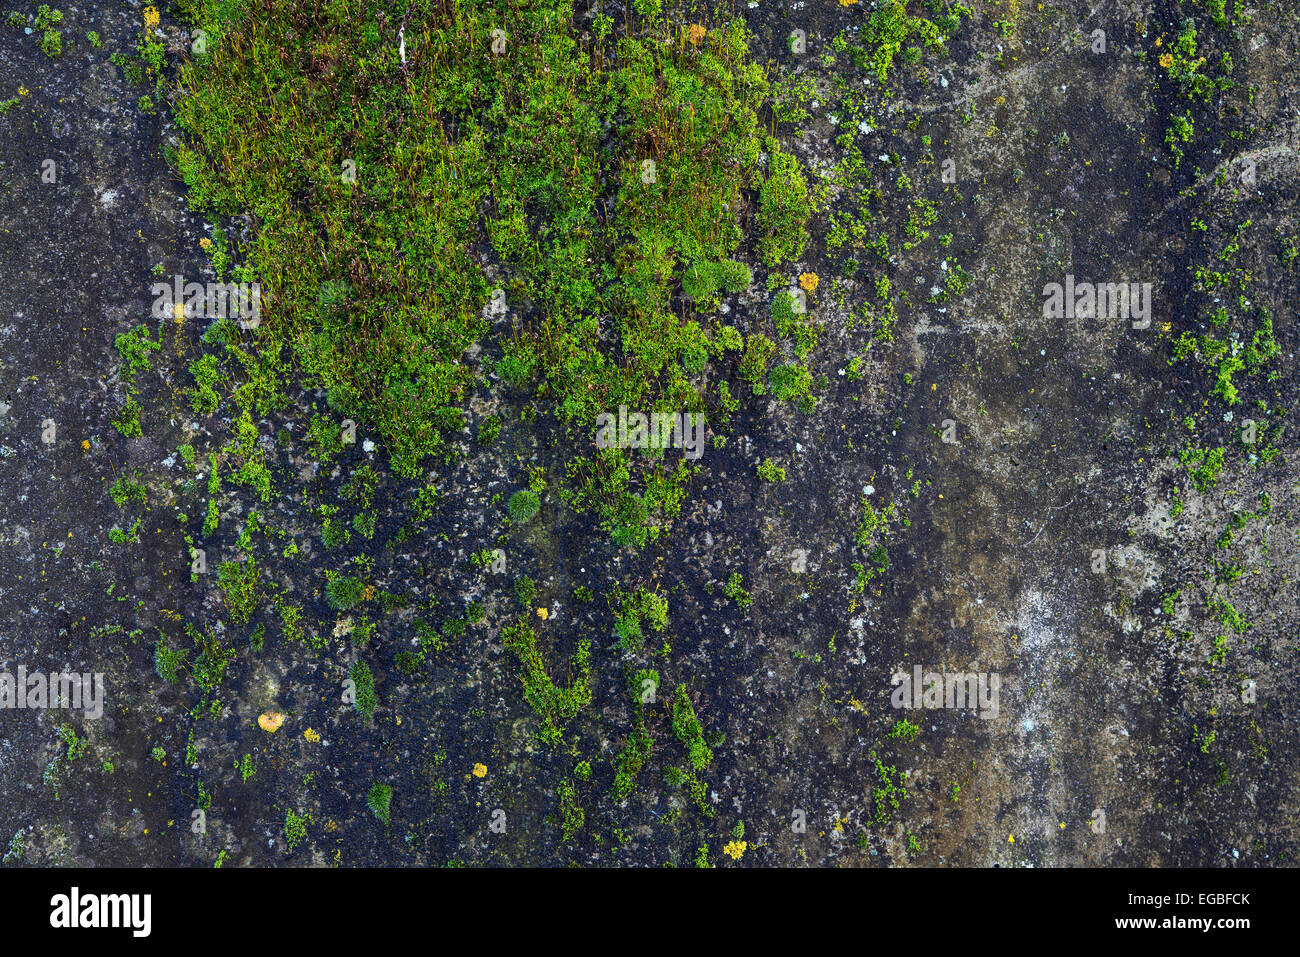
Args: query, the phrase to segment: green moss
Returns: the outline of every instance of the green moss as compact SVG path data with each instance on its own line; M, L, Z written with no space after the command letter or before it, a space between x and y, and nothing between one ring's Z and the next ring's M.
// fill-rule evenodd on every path
M169 684L175 684L179 679L181 669L184 665L189 655L189 649L171 649L164 635L159 630L159 637L155 645L154 656L155 669L159 677Z
M809 370L798 364L783 364L773 368L769 374L769 385L774 396L783 401L797 401L810 395L812 383L812 377Z
M374 679L370 667L363 662L357 660L349 670L349 677L353 683L353 705L355 709L364 719L368 720L372 717L378 701L374 688Z
M780 150L775 140L769 139L767 145L769 152L769 172L760 190L757 223L760 234L760 250L766 265L774 268L787 261L798 257L808 241L807 225L812 213L807 182L795 157Z
M753 602L752 596L743 588L743 578L740 572L733 572L724 588L726 596L736 601L742 608L747 609L752 606Z
M218 585L224 596L230 620L238 625L246 624L257 606L260 595L258 586L259 568L256 562L250 558L247 562L222 562L218 568Z
M144 485L130 480L124 475L118 477L110 488L110 496L117 506L122 507L132 502L145 503L147 499L147 493ZM139 478L138 471L134 477Z
M562 840L567 843L572 839L574 835L584 827L585 821L585 815L577 800L577 791L571 781L563 781L557 787L557 796L560 802L560 808L562 832Z
M739 373L742 379L751 383L755 394L763 394L766 390L762 380L768 366L778 351L777 345L770 339L761 333L754 333L747 338L745 350L739 366Z
M626 593L617 588L611 599L617 614L615 628L619 636L622 649L629 652L637 652L643 647L645 638L642 626L643 622L651 627L656 632L661 632L667 625L667 601L663 596L652 590L644 587L638 587L632 591Z
M920 731L920 727L914 723L904 719L897 720L886 737L892 739L899 739L908 742L914 741Z
M353 609L363 602L366 585L359 577L336 577L328 581L326 588L326 597L331 607L337 610L345 611Z
M391 804L393 793L391 786L377 781L371 788L368 794L367 801L368 806L374 816L386 826L390 823L391 813Z
M499 358L487 366L510 383L547 389L563 422L585 428L611 401L704 408L686 377L702 371L710 356L708 330L669 308L679 281L701 306L749 287L753 275L731 255L744 238L738 213L745 188L759 191L758 240L773 261L796 256L805 244L811 196L797 161L771 142L765 176L759 168L767 78L749 56L744 21L721 22L687 42L680 28L656 18L614 41L579 44L572 32L573 4L555 0L495 12L493 21L512 39L507 57L463 40L483 27L472 5L407 28L406 37L421 35L419 59L405 67L371 49L394 46L390 25L357 32L345 11L328 8L305 29L287 10L231 19L217 0L192 0L192 16L222 48L183 67L177 113L186 137L174 156L195 208L221 215L250 211L263 227L247 252L249 273L273 279L278 292L250 345L266 353L290 349L307 383L325 388L331 405L378 431L400 475L413 474L420 460L445 449L444 433L459 430L473 376L462 355L488 328L483 305L504 306L512 321ZM621 543L640 546L655 538L654 515L619 494L604 522ZM507 274L499 297L492 295L474 253L481 209L491 209L486 233ZM284 102L273 91L294 87L296 65L322 56L356 68L303 86L303 95ZM637 496L656 465L638 462L621 483ZM600 317L613 314L616 342L600 336ZM284 58L266 53L269 36L283 37ZM210 412L218 399L200 387L195 402ZM350 262L365 262L365 283L345 269ZM479 433L485 444L498 434L490 420ZM237 151L228 132L241 130Z
M161 350L161 329L157 340L151 339L148 327L142 323L129 332L118 334L115 338L115 344L124 365L122 372L122 378L132 378L138 371L148 370L150 366L149 353Z
M900 784L900 780L905 780L905 775L896 767L884 764L874 751L869 755L874 764L879 785L872 789L874 808L872 819L874 823L882 827L888 824L899 809L903 800L910 796L910 792Z
M526 609L531 608L536 597L536 587L534 581L528 576L521 576L514 582L514 591L522 606Z
M569 664L571 682L568 687L557 686L551 679L537 645L537 637L525 618L501 631L501 636L506 648L516 656L522 668L520 675L525 699L543 721L539 737L548 744L557 744L561 738L560 723L570 721L591 701L592 693L590 682L590 641L581 640Z
M490 415L483 423L480 428L477 439L480 445L488 446L497 440L502 430L502 422L499 416L495 415Z
M512 520L518 524L525 524L535 517L540 509L540 497L530 489L521 489L513 493L507 504L507 510Z
M713 755L705 741L702 728L684 684L679 684L675 690L671 707L673 731L677 738L686 745L689 761L696 771L703 771L712 763Z
M306 838L308 826L311 822L310 815L305 813L301 816L292 810L287 810L283 831L287 849L291 852Z
M941 11L936 22L909 12L909 0L885 0L869 14L862 38L866 49L857 55L861 65L870 65L881 84L886 81L901 50L909 63L919 62L923 49L937 55L945 55L947 39L958 27L962 16L971 17L971 11L961 4L952 5L932 3L932 9ZM919 0L911 0L914 6L920 6Z

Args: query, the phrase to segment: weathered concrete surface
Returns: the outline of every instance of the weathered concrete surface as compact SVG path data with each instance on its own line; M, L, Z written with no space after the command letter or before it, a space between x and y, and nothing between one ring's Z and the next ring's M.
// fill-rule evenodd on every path
M1235 457L1216 491L1198 495L1171 454L1189 438L1179 420L1195 414L1205 445L1230 445L1233 433L1202 374L1166 364L1169 334L1195 307L1187 266L1199 246L1189 221L1204 219L1216 250L1247 216L1255 223L1241 250L1274 314L1281 374L1261 396L1278 409L1295 407L1296 271L1279 266L1272 235L1296 232L1296 21L1261 15L1245 32L1243 78L1261 89L1246 117L1224 117L1224 130L1257 124L1238 151L1259 160L1259 188L1234 200L1212 173L1232 156L1187 154L1204 171L1202 191L1181 199L1162 144L1172 102L1154 93L1155 68L1134 56L1144 25L1177 24L1173 4L1092 6L1075 1L1042 12L978 4L947 59L904 88L907 104L857 140L886 190L896 173L875 157L895 150L910 173L923 174L921 134L959 171L950 190L930 167L920 193L937 202L950 253L976 280L942 306L924 303L945 272L932 245L895 255L894 288L914 291L888 344L846 321L873 297L870 269L836 289L825 211L799 268L823 277L813 313L825 326L810 363L826 383L810 416L763 397L748 399L723 449L708 449L687 506L665 542L639 555L618 549L549 493L540 518L524 530L507 529L501 502L535 461L556 485L574 445L544 413L530 427L517 420L527 398L495 385L476 396L462 462L436 470L442 499L432 529L399 548L376 549L375 586L408 596L363 650L339 636L320 653L271 631L260 653L242 639L215 713L188 714L199 694L165 686L153 671L155 629L180 635L168 611L221 630L222 604L210 579L192 584L174 511L199 512L203 494L182 488L176 445L224 440L224 423L194 419L178 395L198 329L174 328L161 373L143 375L145 438L127 442L108 423L123 397L113 337L147 318L150 271L201 273L201 232L159 152L164 130L105 58L138 34L139 8L65 12L68 36L99 30L103 51L80 42L55 61L10 27L0 32L0 73L31 91L0 120L0 387L11 408L0 423L0 614L0 666L105 672L110 701L102 722L68 718L90 750L68 762L56 712L0 711L0 829L26 830L26 863L212 863L224 849L231 864L691 864L702 845L716 862L736 820L745 821L746 864L1269 865L1291 862L1296 843L1297 482L1295 441L1283 434L1280 457L1255 472ZM321 598L327 566L311 506L337 500L337 489L364 460L386 474L382 450L349 449L334 475L313 476L302 438L313 395L262 428L290 429L268 518L303 550L268 572L326 633L339 618ZM662 705L648 710L656 750L624 807L608 799L613 760L631 728L624 665L659 667L665 690L685 681L707 731L726 734L705 777L716 817L704 817L661 776L685 758ZM580 637L595 641L595 699L558 752L543 747L498 630L518 609L509 584L521 573L537 580L544 653L558 681ZM748 9L758 55L815 75L819 100L795 149L810 168L828 173L839 157L832 70L817 60L839 28L862 22L859 8ZM925 710L915 742L891 741L890 675L913 668L1000 674L1000 715L988 721L967 710ZM1251 508L1263 489L1274 509L1239 534L1232 602L1253 625L1219 665L1206 664L1220 628L1198 602L1163 616L1162 595L1203 587L1231 510ZM1148 330L1115 320L1044 321L1041 286L1065 275L1153 282L1157 305ZM602 588L656 579L670 594L669 628L636 662L620 660ZM854 600L855 531L866 486L873 502L898 501L911 523L891 527L888 571ZM394 667L419 615L440 622L477 598L488 616L410 677ZM141 545L111 545L107 530L135 519L106 496L115 476L139 467L152 489ZM381 706L371 727L340 701L339 685L359 655L376 670ZM561 843L555 788L585 758L595 772L578 790L587 825L570 846ZM885 825L873 824L874 747L911 793ZM211 554L228 556L252 499L230 493ZM386 479L379 495L382 529L399 528L410 490ZM466 569L470 553L501 544L510 566L502 582ZM366 811L365 794L377 779L395 788L388 829ZM498 447L478 452L471 435L494 409L509 423ZM287 809L312 815L306 841L290 853L282 829ZM762 323L769 301L757 284L742 301L739 321ZM784 484L759 482L754 466L770 455L788 469ZM755 598L748 612L722 594L735 570ZM274 737L257 730L256 715L273 706L288 716ZM1079 36L1107 23L1110 51L1099 58ZM201 787L212 796L203 836L189 829ZM796 26L809 34L809 55L799 60L781 42ZM893 237L907 213L892 195L883 219ZM246 753L258 768L246 783L233 766ZM1004 70L991 60L999 42L1016 58ZM1172 486L1182 488L1186 511L1170 517ZM44 158L59 164L56 184L39 179ZM579 583L599 593L590 606L572 600ZM54 446L41 443L43 419L58 423ZM865 353L863 379L839 374ZM1242 702L1242 680L1256 681L1257 702ZM504 835L487 827L497 807L508 822ZM1003 15L1017 23L1009 38L991 27ZM793 550L807 549L806 570L792 570ZM851 199L832 186L830 210ZM191 732L198 761L183 761Z

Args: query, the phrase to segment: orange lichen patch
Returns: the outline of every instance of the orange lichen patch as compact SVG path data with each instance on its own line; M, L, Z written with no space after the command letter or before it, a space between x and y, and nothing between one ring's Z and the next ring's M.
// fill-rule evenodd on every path
M283 723L285 717L280 712L274 711L269 711L260 715L258 719L259 726L265 731L269 733L273 733L279 729Z

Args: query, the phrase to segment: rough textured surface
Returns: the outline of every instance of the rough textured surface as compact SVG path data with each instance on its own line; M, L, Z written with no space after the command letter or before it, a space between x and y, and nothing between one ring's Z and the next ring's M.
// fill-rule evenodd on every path
M19 96L0 123L0 597L0 670L103 672L108 693L101 721L58 711L0 710L0 830L25 848L10 863L59 864L693 864L702 846L717 864L742 820L744 865L1267 865L1290 862L1297 843L1297 720L1291 697L1300 645L1297 449L1285 430L1266 464L1237 439L1243 417L1274 425L1296 405L1296 267L1277 251L1297 223L1297 14L1284 3L1257 10L1233 41L1235 80L1260 92L1240 111L1207 109L1178 171L1164 144L1170 114L1181 111L1155 63L1187 15L1214 31L1191 3L974 4L945 58L928 58L855 139L882 190L894 290L912 292L887 343L852 321L875 296L871 271L846 278L828 239L854 192L831 175L842 156L838 79L862 95L870 72L821 60L839 30L861 26L868 5L764 3L744 12L756 55L782 77L812 77L817 105L782 134L807 170L827 175L827 194L797 269L822 277L809 303L823 333L809 360L820 404L810 415L768 396L746 396L724 448L708 448L680 518L646 551L622 550L551 494L528 526L510 528L503 501L535 463L558 485L571 444L545 405L493 378L474 395L459 462L434 468L441 499L430 526L401 547L380 547L405 521L409 491L359 439L330 466L318 466L302 438L318 395L302 394L262 432L291 436L275 448L276 501L228 489L208 562L229 558L250 507L301 551L268 571L328 640L320 651L271 629L259 651L230 623L212 575L194 581L175 511L202 507L176 447L221 437L230 423L194 415L180 392L202 328L170 323L159 360L141 378L144 438L125 439L109 423L125 396L114 337L149 318L151 271L202 275L204 230L160 150L172 130L106 58L138 37L141 6L64 7L64 54L50 59L23 30L0 25L0 100ZM1248 218L1235 262L1251 272L1249 298L1270 308L1281 354L1232 410L1210 392L1214 375L1169 360L1175 337L1205 306L1189 270L1214 258ZM373 587L408 596L360 650L323 596L328 561L313 514L367 461L381 472ZM558 749L544 745L499 630L519 608L511 584L520 573L536 579L540 649L559 685L580 638L594 641L593 698ZM966 709L901 712L890 706L891 675L913 668L1000 674L1000 715L988 721ZM1043 319L1043 286L1065 276L1154 284L1150 328L1115 319ZM239 650L218 693L164 684L153 667L158 630L177 640L183 620L197 622ZM627 802L610 799L613 763L633 724L623 666L659 668L665 680L646 721L656 746ZM662 775L685 758L664 703L681 681L713 743L706 816ZM641 581L667 590L668 626L636 661L614 648L607 589ZM893 500L907 517L889 528L889 568L855 595L856 529L866 486L876 507ZM439 621L479 600L487 614L409 676L394 664L431 599ZM939 209L933 235L954 234L950 247L897 248L909 196L893 185L899 165ZM1197 492L1175 454L1190 440L1231 449L1218 486ZM374 669L380 705L369 723L341 700L340 687L358 657ZM1218 590L1252 626L1238 634L1207 610L1217 562L1238 562L1245 575ZM585 827L564 842L556 787L585 759L594 773L576 787ZM137 468L149 490L148 508L114 506L109 485ZM876 752L910 794L881 821ZM731 304L738 324L766 314L771 296L758 282ZM365 805L375 781L393 787L391 822L382 825ZM974 279L965 292L927 303L951 272L950 258ZM508 423L500 442L483 452L472 437L494 411ZM468 567L471 553L502 546L505 578ZM1233 514L1256 508L1264 491L1272 507L1218 546ZM107 532L143 516L140 544L112 544ZM288 847L285 814L310 816L304 841ZM770 456L787 470L785 482L761 482L754 467ZM723 592L737 570L754 601L747 610ZM921 726L914 741L886 737L900 716ZM268 708L287 716L274 735L256 725ZM62 722L89 746L69 760ZM782 38L806 30L808 53L791 53ZM1107 52L1092 53L1087 35L1106 29ZM1239 182L1244 159L1257 163L1257 184ZM598 592L590 605L573 600L578 584ZM56 182L41 182L43 160L56 161ZM944 159L955 160L956 183L939 178ZM500 352L493 336L475 361Z

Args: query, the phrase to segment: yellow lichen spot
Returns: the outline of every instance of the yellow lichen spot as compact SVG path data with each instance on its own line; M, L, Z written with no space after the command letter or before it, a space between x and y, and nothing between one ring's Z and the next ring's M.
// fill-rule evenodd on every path
M860 0L839 0L839 4L843 7L848 7L857 4Z
M209 249L213 246L211 239L207 237L204 237L199 240L199 245L205 250Z
M177 322L182 322L186 315L184 302L178 301L173 305L173 315Z
M539 607L536 611L538 617L544 620L548 620L549 614L548 610L544 607Z
M25 96L29 95L29 91L24 86L20 85L18 89L19 96Z
M83 440L82 444L83 450L89 451L91 447L91 443L87 440Z
M159 25L160 19L160 15L156 7L150 6L143 11L143 17L145 28L153 28Z
M1012 833L1013 834L1009 834L1008 841L1009 843L1014 844L1015 842L1014 834Z
M819 278L816 273L806 272L799 276L799 283L802 288L809 292L815 291L819 283Z
M697 45L701 42L708 32L705 27L699 24L691 24L687 31L688 37L691 43Z
M1168 68L1172 65L1173 59L1173 55L1170 53L1164 53L1159 59L1159 63L1162 68Z
M487 766L480 762L474 765L472 769L472 773L475 777L482 778L486 776L487 772Z
M733 841L724 846L723 852L735 860L739 860L744 854L747 848L747 842L743 841Z
M284 716L280 713L276 711L269 711L260 715L258 719L259 726L265 731L272 734L280 728L284 720Z
M1158 48L1163 45L1163 35L1156 38L1155 45Z
M321 738L320 734L310 727L305 730L304 735L306 740L312 743L320 743Z
M1066 823L1062 821L1059 825L1061 829L1065 829L1066 827Z

